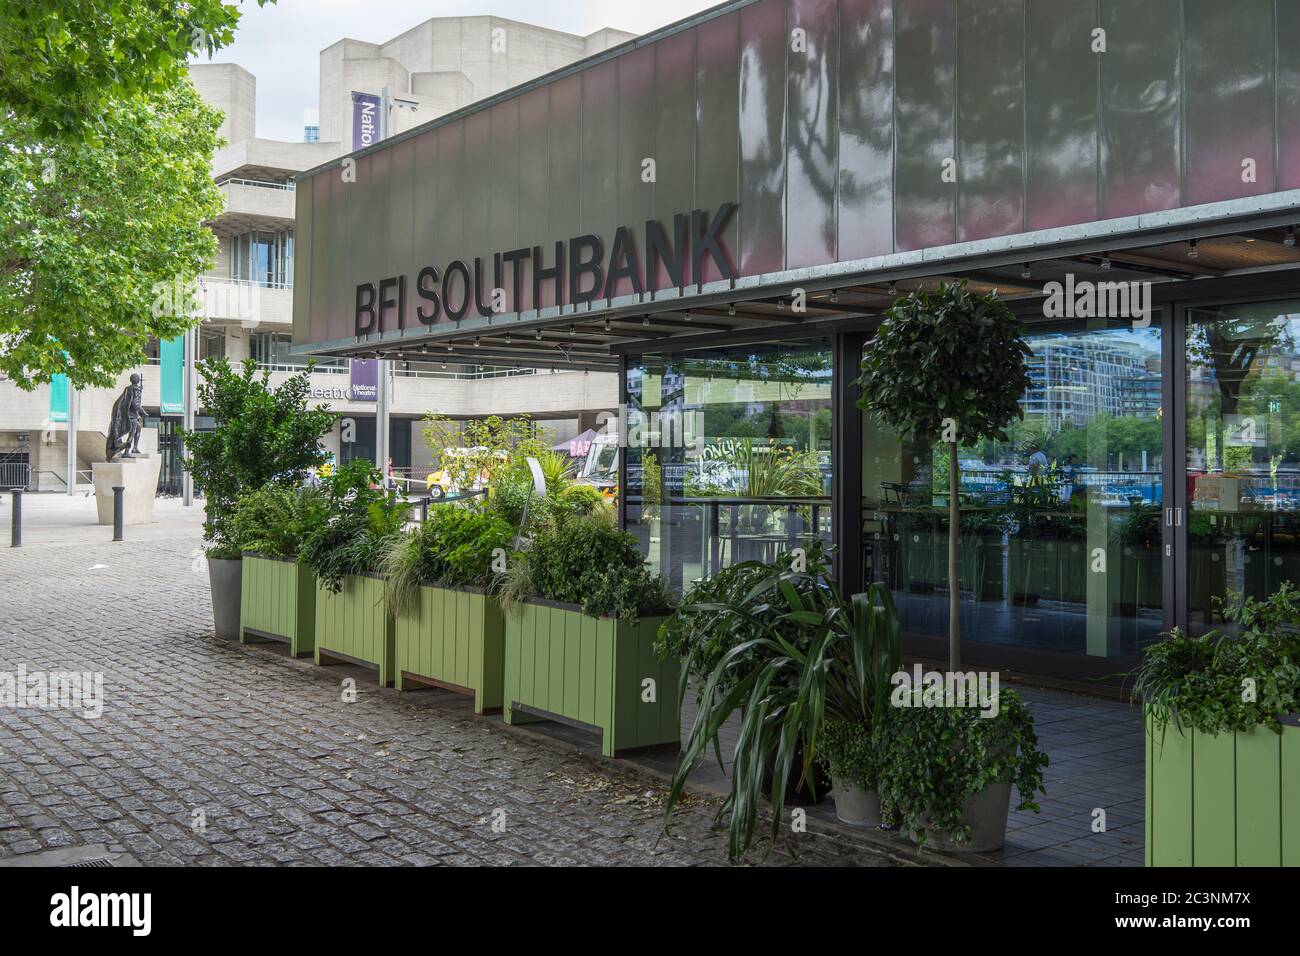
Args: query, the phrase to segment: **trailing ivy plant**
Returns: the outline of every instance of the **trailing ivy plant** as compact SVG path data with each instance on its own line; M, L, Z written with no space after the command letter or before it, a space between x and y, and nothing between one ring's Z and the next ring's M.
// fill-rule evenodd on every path
M326 517L306 535L300 557L311 569L322 586L335 593L341 591L344 577L378 571L393 538L402 533L410 504L401 500L395 492L382 490L382 474L368 461L354 460L331 474L324 484Z
M426 584L450 588L461 587L488 588L497 577L496 558L505 554L515 529L498 515L453 504L444 504L431 509L428 520L411 532L391 539L384 556L382 567L385 583L385 600L392 614L402 614L418 606L419 587Z
M1028 361L1031 351L1022 336L1022 323L995 294L975 295L963 283L941 284L936 292L917 291L897 300L887 312L871 342L864 347L858 404L901 437L927 441L940 439L949 445L949 668L954 671L960 667L960 590L958 578L958 536L960 525L960 469L957 449L987 440L1008 441L1007 426L1024 415L1019 400L1029 386Z
M1037 795L1044 791L1042 777L1049 758L1038 747L1032 716L1014 690L1000 690L998 714L987 718L978 707L958 706L895 706L887 708L879 728L879 770L877 785L883 821L910 833L919 844L925 844L929 833L935 831L958 843L970 842L971 829L962 819L967 801L996 783L1013 783L1021 796L1016 810L1038 812Z
M1236 634L1217 630L1195 638L1176 628L1165 638L1148 645L1134 676L1133 698L1146 706L1156 729L1163 733L1171 724L1180 731L1189 729L1212 735L1238 731L1247 732L1262 725L1280 734L1279 716L1300 712L1300 591L1286 582L1264 601L1232 593L1224 603L1224 618L1236 627Z

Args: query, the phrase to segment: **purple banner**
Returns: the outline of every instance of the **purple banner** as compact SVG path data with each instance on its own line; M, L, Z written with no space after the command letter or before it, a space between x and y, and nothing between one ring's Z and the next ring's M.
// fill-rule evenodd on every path
M349 364L349 375L350 379L349 392L351 401L377 401L377 391L379 367L379 361L374 359L350 359Z
M380 99L378 95L353 91L351 94L353 103L352 149L355 151L372 145L379 141L379 121Z

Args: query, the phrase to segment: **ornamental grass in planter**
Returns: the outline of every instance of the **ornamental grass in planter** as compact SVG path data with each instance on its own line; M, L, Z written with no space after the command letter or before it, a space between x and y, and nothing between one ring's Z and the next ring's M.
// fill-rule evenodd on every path
M1192 637L1177 629L1145 649L1143 661L1136 672L1133 696L1143 704L1145 729L1146 863L1151 866L1300 866L1300 665L1300 592L1287 582L1264 601L1230 594L1222 613L1232 630Z
M353 461L332 474L324 483L325 517L305 538L301 558L316 577L315 608L315 663L341 662L361 664L377 668L381 687L393 682L395 662L394 621L384 601L384 585L379 573L384 556L393 538L400 534L405 524L407 505L394 494L380 489L382 477L367 461Z
M432 508L427 521L410 533L391 540L383 562L385 600L395 622L395 676L397 690L404 690L408 682L424 683L473 695L477 714L500 712L502 705L504 666L504 622L497 600L488 591L515 530L498 514L448 503Z
M838 813L856 823L870 825L871 794L880 770L874 737L876 720L887 704L891 677L899 665L899 620L888 589L880 583L846 601L839 593L820 543L810 542L807 550L792 552L772 564L748 562L733 566L693 589L661 630L658 647L663 654L682 654L687 672L696 680L697 714L671 786L665 818L665 828L690 774L712 749L721 765L720 729L735 714L742 723L730 770L730 792L718 813L728 821L730 857L738 860L752 845L764 803L770 811L772 844L780 833L792 781L804 780L814 796L819 788L813 771L819 763L831 769Z
M1000 690L995 713L941 699L926 707L926 690L896 685L878 727L879 791L883 821L911 835L918 844L929 844L940 849L987 852L1003 846L1013 785L1020 794L1017 810L1038 812L1037 795L1043 791L1042 774L1049 758L1039 750L1031 714L1014 691Z
M234 535L242 551L242 583L240 609L240 642L247 643L249 638L287 642L293 657L314 652L315 643L315 578L308 566L300 560L300 551L307 533L325 519L328 505L324 492L313 488L290 489L275 485L268 485L240 498L234 517Z
M561 508L536 528L528 548L512 553L498 594L506 613L503 715L509 724L549 718L602 734L602 753L608 756L639 747L679 744L678 692L679 670L677 660L659 658L652 649L653 639L672 599L662 579L650 573L632 535L616 530L606 514L583 514Z

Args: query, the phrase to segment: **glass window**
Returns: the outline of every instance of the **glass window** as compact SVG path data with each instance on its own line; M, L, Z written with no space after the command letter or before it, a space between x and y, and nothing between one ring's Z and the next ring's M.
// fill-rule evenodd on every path
M627 372L628 406L621 423L612 424L594 441L589 456L593 484L599 472L607 485L617 482L616 449L627 454L628 529L638 535L650 561L678 589L737 560L767 560L811 537L830 538L831 426L831 352L828 338L634 357Z
M1186 461L1188 488L1188 626L1195 634L1223 624L1223 600L1230 591L1262 599L1284 582L1300 580L1300 371L1300 300L1189 310L1187 329L1187 438Z
M1021 402L1026 416L1010 428L1011 440L961 448L961 516L959 570L963 639L1106 657L1129 657L1158 635L1163 626L1161 358L1159 322L1143 329L1097 321L1028 334L1031 385ZM946 445L927 439L904 444L864 414L864 563L867 579L889 581L907 632L946 637L948 625L947 543L949 494Z
M230 278L238 280L247 281L268 287L292 287L293 229L283 232L252 232L230 238Z

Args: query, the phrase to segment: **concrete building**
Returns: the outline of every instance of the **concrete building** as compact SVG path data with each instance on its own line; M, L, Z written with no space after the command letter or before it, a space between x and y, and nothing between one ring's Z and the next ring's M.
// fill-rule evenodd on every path
M210 224L220 243L217 258L203 278L198 298L202 303L199 358L220 354L235 362L251 356L281 381L305 360L291 353L295 206L294 175L351 151L352 93L390 96L388 132L392 135L632 38L632 34L607 29L582 37L495 17L433 18L381 44L343 38L320 53L319 107L304 109L303 142L286 142L256 136L256 77L238 64L191 64L190 76L202 97L225 115L219 132L227 144L215 153L211 171L225 198L226 210ZM595 371L507 369L461 362L446 364L431 354L428 360L393 362L390 450L396 468L423 476L431 457L421 437L421 419L429 410L460 418L529 413L556 443L594 425L597 412L617 404L617 375ZM50 388L23 391L11 382L0 380L0 485L52 491L66 491L68 425L51 419ZM160 415L158 347L152 343L145 364L122 373L115 388L80 392L76 432L81 483L88 485L90 464L103 458L106 426L114 400L134 370L143 374L150 436L164 456L161 489L175 493L180 486L178 415ZM345 416L327 440L331 451L343 460L375 453L375 402L351 401L347 361L324 363L313 373L313 396ZM199 428L210 424L199 412Z

